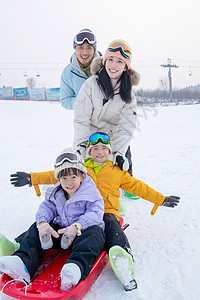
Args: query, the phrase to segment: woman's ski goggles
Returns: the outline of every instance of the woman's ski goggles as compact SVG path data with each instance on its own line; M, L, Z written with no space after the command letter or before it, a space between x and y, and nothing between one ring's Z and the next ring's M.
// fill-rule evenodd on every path
M120 51L121 55L125 57L126 58L130 58L131 60L132 55L132 51L130 45L129 47L128 43L122 40L116 40L112 42L111 42L108 47L109 51L114 52Z
M82 32L81 32L77 34L74 38L74 43L78 44L79 45L83 44L86 41L90 44L92 45L96 43L96 37L93 33L86 31Z
M111 144L110 138L106 133L99 132L92 134L89 138L87 144L87 148L90 145L94 145L100 142L102 142L104 144Z
M81 163L84 167L84 161L80 156L75 154L76 153L68 152L67 153L63 153L59 155L56 159L55 164L54 162L54 167L58 167L62 165L64 162L77 163Z

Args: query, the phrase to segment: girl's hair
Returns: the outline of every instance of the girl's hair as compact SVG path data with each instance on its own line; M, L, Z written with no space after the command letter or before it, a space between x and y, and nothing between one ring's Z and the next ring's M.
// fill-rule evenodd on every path
M76 175L77 176L83 176L84 172L83 172L80 170L76 168L67 168L62 170L58 173L58 177L59 179L64 176Z
M119 93L121 97L124 102L129 103L132 101L131 94L131 85L130 72L127 68L126 72L125 70L120 77L117 82L121 82L120 87L120 89ZM100 87L103 91L107 99L114 97L114 90L109 76L105 68L105 66L104 65L97 74L98 75L98 79L97 81Z
M59 179L64 176L76 175L77 176L83 176L84 172L83 172L80 170L76 168L67 168L62 170L61 170L58 175L58 177ZM61 185L59 185L56 189L54 193L54 199L55 197L57 192L61 189L62 189ZM69 199L69 197L68 193L64 190L63 191L67 200Z

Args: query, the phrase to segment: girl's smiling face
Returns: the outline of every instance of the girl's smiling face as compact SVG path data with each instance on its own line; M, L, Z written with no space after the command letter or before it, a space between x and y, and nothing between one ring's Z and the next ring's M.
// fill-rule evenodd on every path
M125 70L126 72L126 66L125 62L121 59L117 57L111 56L110 55L106 61L105 67L108 74L111 79L118 79Z
M72 194L75 193L80 186L81 183L84 179L86 175L85 176L85 172L83 175L76 175L71 172L69 175L65 175L60 177L59 180L61 185L64 191L65 190L68 194Z

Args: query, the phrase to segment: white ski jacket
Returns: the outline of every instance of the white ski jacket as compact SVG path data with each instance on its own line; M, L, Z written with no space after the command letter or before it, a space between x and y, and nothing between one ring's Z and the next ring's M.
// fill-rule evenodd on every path
M103 105L105 97L97 82L98 75L94 75L85 81L85 82L81 88L76 100L74 110L74 147L82 143L86 142L90 135L95 132L99 131L107 133L111 139L113 153L118 152L119 154L124 156L130 143L134 130L136 127L136 109L137 105L134 93L132 88L132 103L127 103L122 100L119 94L113 95L115 96L104 104ZM138 74L132 69L133 74L136 78ZM134 80L130 81L134 84Z

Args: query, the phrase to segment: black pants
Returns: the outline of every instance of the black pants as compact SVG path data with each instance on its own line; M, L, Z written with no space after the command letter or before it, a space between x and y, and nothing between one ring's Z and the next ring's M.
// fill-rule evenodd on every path
M103 219L105 223L105 247L107 251L108 252L111 247L115 245L118 245L125 249L130 249L130 245L128 240L124 232L121 227L120 223L117 219L116 216L110 213L105 213ZM28 231L23 233L15 239L16 241L17 242L21 244L22 241L26 235ZM59 248L60 246L60 239L55 239L53 236L52 239L54 243L54 247ZM56 229L55 226L59 226L54 224L55 231L59 229L60 228ZM29 231L31 229L34 224L30 227ZM52 224L53 223L49 224L52 225Z
M130 147L129 145L125 154L125 156L128 160L129 164L129 168L128 171L132 177L133 175L133 169L132 171L133 166L132 166L131 151Z
M102 250L103 246L105 242L105 234L102 229L98 226L91 226L84 230L80 236L76 236L72 244L72 250L71 254L66 263L76 263L80 268L83 280L86 279L90 272L94 263L99 256ZM45 251L41 247L38 230L35 222L28 230L17 238L16 241L20 242L20 248L13 255L19 256L25 264L29 272L31 278L32 278L44 259L44 255ZM60 243L61 237L57 238L52 237L53 244L53 248L60 249ZM50 224L56 231L61 228L61 227L56 224L50 223Z
M109 251L109 249L113 246L117 245L122 247L123 249L128 250L130 249L130 245L128 240L125 234L120 225L120 224L115 215L109 213L105 213L104 215L105 229L106 238L105 245L106 250Z

